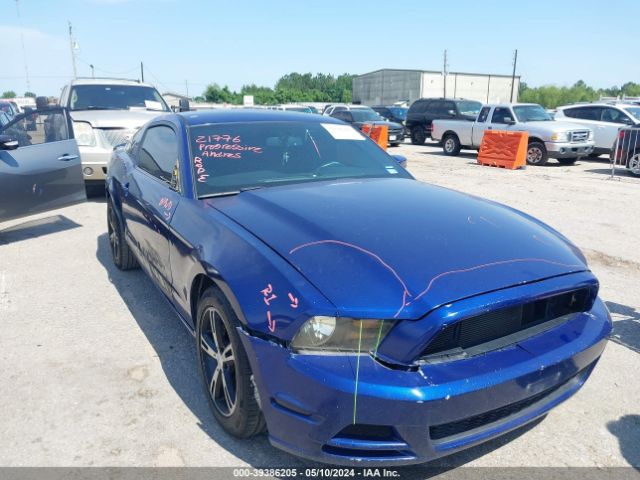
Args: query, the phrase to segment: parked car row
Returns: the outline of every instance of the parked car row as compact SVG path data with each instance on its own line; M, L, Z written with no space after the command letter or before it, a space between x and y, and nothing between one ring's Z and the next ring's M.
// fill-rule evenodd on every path
M391 146L398 146L404 138L404 128L402 124L388 121L382 117L370 107L359 105L339 105L330 108L325 115L341 120L351 125L355 128L359 130L365 125L384 126L388 127L388 141Z

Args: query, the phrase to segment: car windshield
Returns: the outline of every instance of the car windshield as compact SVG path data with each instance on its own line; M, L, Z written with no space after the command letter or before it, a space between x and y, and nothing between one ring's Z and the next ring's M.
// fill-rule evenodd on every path
M238 193L243 190L295 183L304 183L333 179L380 177L412 178L397 162L374 143L349 125L330 123L300 122L249 122L245 123L210 124L190 127L190 142L194 180L198 198Z
M553 121L552 117L548 114L544 108L539 105L521 105L519 106L514 106L513 109L518 121L520 122L543 121Z
M635 120L640 121L640 107L626 107L625 110L634 117Z
M461 115L476 118L482 106L481 102L471 101L459 101L458 104L458 108Z
M133 108L139 108L148 110L169 111L168 107L158 92L153 88L144 86L126 85L76 85L71 89L70 110L125 110Z
M402 120L406 120L408 108L400 107L390 107L389 109L394 116Z
M352 116L355 122L377 121L384 120L379 114L372 110L368 109L351 109Z

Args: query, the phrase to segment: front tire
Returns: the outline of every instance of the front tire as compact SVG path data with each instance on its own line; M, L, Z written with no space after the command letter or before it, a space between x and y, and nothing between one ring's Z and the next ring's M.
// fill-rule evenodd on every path
M532 165L540 166L546 164L548 160L548 154L545 145L541 142L534 142L536 141L528 143L527 156L527 164Z
M572 157L574 158L559 158L557 159L560 164L565 165L573 165L579 159L576 157Z
M425 143L426 139L426 133L423 126L416 126L411 129L411 143L414 145L422 145Z
M249 362L236 329L241 324L220 292L213 288L209 288L203 293L198 304L196 332L198 365L209 404L216 419L227 432L237 437L246 438L258 434L265 428L264 419L258 403L256 388L253 381Z
M442 141L442 146L444 154L448 156L456 156L460 153L461 147L460 142L457 135L451 134L446 134Z
M124 271L139 268L138 262L126 241L124 237L123 230L121 223L112 204L112 200L108 198L107 205L107 210L108 236L113 262L117 268Z

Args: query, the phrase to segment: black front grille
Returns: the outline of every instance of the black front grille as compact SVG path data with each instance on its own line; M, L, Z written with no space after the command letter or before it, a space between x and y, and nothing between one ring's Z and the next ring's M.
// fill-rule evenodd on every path
M422 353L420 360L427 361L436 357L464 355L468 356L480 354L515 343L527 337L527 334L533 335L546 328L550 328L560 321L565 321L573 314L590 310L597 293L595 287L588 287L544 298L512 307L504 308L467 318L445 327L435 336Z
M589 371L589 366L557 385L530 397L484 413L456 421L438 425L434 425L429 428L429 435L432 440L439 440L450 437L482 427L506 418L519 412L541 401L569 383L577 377Z

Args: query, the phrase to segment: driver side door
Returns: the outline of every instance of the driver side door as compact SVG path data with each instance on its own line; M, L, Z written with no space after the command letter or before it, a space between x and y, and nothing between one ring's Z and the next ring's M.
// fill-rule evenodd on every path
M35 110L17 115L8 123L0 128L0 222L67 206L85 201L86 196L79 151L74 137L70 120L66 109L54 107Z

